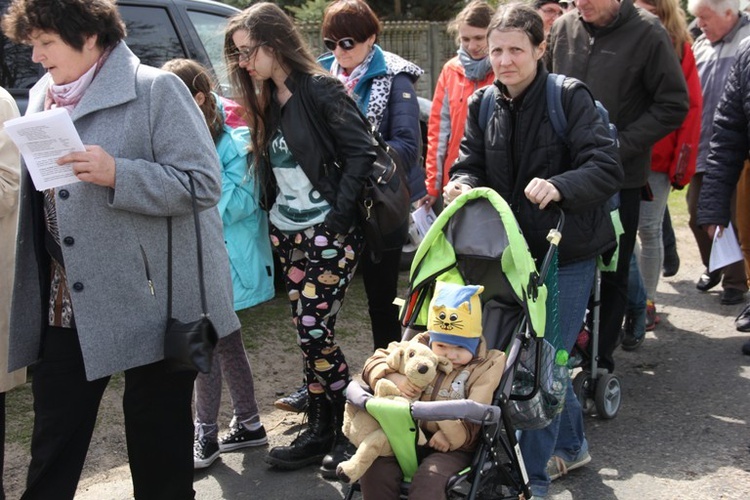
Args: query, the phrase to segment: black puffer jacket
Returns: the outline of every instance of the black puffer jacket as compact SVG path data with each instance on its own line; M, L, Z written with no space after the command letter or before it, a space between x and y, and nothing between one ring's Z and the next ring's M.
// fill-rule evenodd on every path
M589 93L581 82L573 79L565 79L562 100L568 124L567 131L570 147L557 135L549 119L546 95L547 72L540 63L534 80L524 93L520 103L501 96L497 99L493 113L484 133L478 122L482 96L485 89L478 90L469 101L469 113L458 159L451 170L451 178L475 186L488 186L495 190L510 204L535 259L540 263L549 245L546 239L549 230L555 227L559 216L554 210L541 210L527 199L523 190L535 176L550 181L562 195L561 207L567 215L559 251L559 263L564 264L595 257L614 247L615 236L610 216L604 207L607 200L620 189L624 177L616 149ZM503 85L496 81L495 85L506 95Z
M339 81L328 75L312 75L293 73L284 83L293 94L282 109L274 101L272 110L280 121L281 130L293 156L317 190L333 206L325 220L325 226L335 233L346 233L356 222L356 203L366 179L371 172L376 156L372 135L367 124ZM338 162L339 169L333 163L334 157Z
M699 197L697 223L701 225L720 225L726 227L730 219L730 201L743 168L743 163L750 155L750 38L745 38L738 47L738 54L727 80L724 92L718 104L714 118L712 136L702 186Z

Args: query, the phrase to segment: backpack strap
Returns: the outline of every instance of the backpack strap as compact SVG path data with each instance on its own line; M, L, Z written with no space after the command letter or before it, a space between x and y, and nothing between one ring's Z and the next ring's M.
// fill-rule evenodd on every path
M491 84L486 87L481 100L479 115L479 126L483 133L485 132L488 124L492 116L492 112L494 108L494 104L496 99L496 88L494 84Z
M563 142L568 143L566 134L567 124L567 119L562 101L563 85L566 76L550 73L549 72L546 83L546 93L548 112L551 123L555 132Z

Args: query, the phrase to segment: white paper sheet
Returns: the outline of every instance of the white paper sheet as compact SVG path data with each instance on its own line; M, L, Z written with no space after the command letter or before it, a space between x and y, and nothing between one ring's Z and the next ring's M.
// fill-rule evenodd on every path
M421 205L420 207L413 211L411 215L420 237L423 238L436 218L436 216L432 208L425 209L425 205Z
M19 149L36 188L40 191L65 185L80 182L75 176L70 165L57 165L57 159L73 151L86 151L68 113L63 107L45 111L9 120L4 123L5 130Z
M709 272L725 267L730 264L743 260L743 255L739 244L731 223L730 222L719 237L719 230L715 231L709 262Z

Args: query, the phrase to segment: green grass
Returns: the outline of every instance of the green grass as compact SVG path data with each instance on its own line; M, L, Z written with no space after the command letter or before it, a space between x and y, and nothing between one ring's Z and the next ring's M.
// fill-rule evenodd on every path
M687 224L688 216L688 212L686 200L687 188L686 186L683 190L672 190L669 195L668 201L669 211L674 223L676 220Z
M30 444L34 418L33 405L33 401L30 381L6 393L6 442L13 443L17 443L26 449Z

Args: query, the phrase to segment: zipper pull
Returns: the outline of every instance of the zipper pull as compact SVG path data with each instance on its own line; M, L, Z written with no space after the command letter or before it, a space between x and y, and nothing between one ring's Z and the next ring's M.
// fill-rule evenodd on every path
M149 278L148 283L149 288L152 296L155 296L155 290L153 285L153 281L150 279Z

